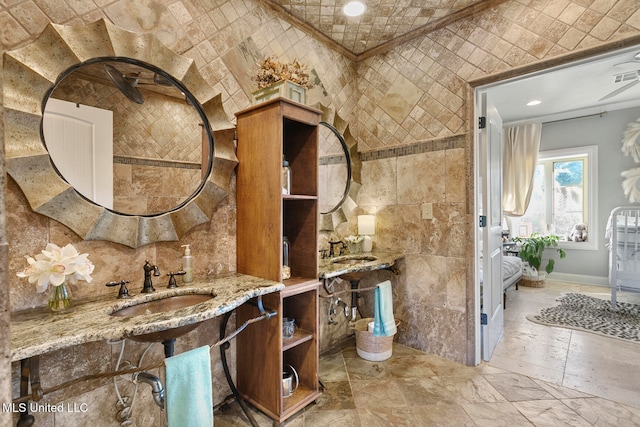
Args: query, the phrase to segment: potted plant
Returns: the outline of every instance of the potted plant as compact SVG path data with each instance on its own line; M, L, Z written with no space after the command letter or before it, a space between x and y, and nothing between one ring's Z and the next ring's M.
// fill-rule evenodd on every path
M550 274L554 269L556 261L552 258L544 259L547 261L543 271L539 271L543 262L543 254L545 249L550 248L555 248L561 259L566 257L565 249L558 248L558 236L554 235L541 235L538 233L533 233L528 237L518 237L513 240L518 244L520 258L528 264L528 269L525 265L522 284L526 286L543 287L546 274Z

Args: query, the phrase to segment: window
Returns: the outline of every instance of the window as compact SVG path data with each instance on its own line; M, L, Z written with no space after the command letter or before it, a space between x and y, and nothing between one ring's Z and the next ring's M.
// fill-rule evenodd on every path
M542 234L555 234L573 249L597 249L596 210L597 190L597 146L585 146L566 149L545 151L540 151L534 178L534 186L530 202L525 214L519 218L512 218L513 235L527 236L535 232ZM568 242L567 237L575 224L585 223L588 228L588 242Z

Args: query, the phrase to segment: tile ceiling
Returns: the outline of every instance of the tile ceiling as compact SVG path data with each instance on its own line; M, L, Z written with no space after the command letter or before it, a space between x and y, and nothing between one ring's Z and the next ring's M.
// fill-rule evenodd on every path
M265 0L269 3L303 21L352 53L357 55L411 32L433 24L440 20L455 14L471 6L483 3L492 3L485 0L361 0L367 8L364 14L358 17L348 17L342 13L342 8L349 0Z

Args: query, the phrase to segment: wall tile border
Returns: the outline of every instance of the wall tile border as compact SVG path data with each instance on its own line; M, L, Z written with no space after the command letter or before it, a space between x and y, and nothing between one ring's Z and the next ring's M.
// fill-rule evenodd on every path
M377 150L368 151L359 153L360 161L368 161L405 156L429 152L440 151L457 148L466 148L467 134L463 133L425 141L418 142L404 146L400 146Z

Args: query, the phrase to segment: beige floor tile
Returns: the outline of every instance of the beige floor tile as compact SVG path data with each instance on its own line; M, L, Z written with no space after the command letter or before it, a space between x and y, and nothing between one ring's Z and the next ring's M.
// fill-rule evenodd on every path
M362 425L368 427L387 427L391 426L404 427L414 427L418 425L426 425L417 423L411 415L409 409L405 407L397 408L382 407L378 408L358 409L357 412Z
M583 391L592 395L601 397L635 407L640 408L640 404L637 393L631 393L627 390L618 386L617 384L604 381L591 379L580 376L570 374L566 374L563 383L564 387L574 388L577 390Z
M640 410L622 405L622 404L599 398L582 398L578 399L567 399L561 401L588 422L595 426L614 426L618 427L629 426L636 426L640 425Z
M492 366L523 375L561 385L564 377L564 362L559 367L547 366L535 364L530 361L525 361L512 358L508 353L506 356L494 355L489 363Z
M573 389L554 384L544 381L536 379L531 379L534 381L541 387L543 388L556 399L586 398L592 397L592 395Z
M348 380L347 372L344 360L340 352L321 357L319 363L319 375L322 380L326 382L344 381Z
M401 380L387 380L383 381L370 380L366 381L351 381L352 394L357 409L378 409L384 407L406 407L407 403L404 398L403 393L402 386L398 384Z
M358 414L356 410L330 410L326 411L305 412L304 416L304 427L327 427L331 426L350 427L358 427L362 426ZM290 427L288 423L286 427Z
M528 288L522 287L517 291L511 289L508 293L507 309L505 311L505 333L492 358L490 365L598 396L636 405L640 402L640 376L635 374L640 372L640 360L637 356L640 344L626 342L586 332L540 325L521 319L528 314L534 314L541 308L555 305L557 296L570 292L577 292L605 299L610 297L609 288L561 282L548 279L545 288ZM633 293L620 293L620 301L636 302L640 301L640 295Z
M477 426L484 427L510 427L533 426L516 408L511 402L501 402L499 403L480 403L463 405L464 409Z
M423 378L436 376L435 372L431 367L429 363L432 358L423 354L418 356L411 356L393 357L385 362L385 368L390 376L397 378L412 378L416 377Z
M286 427L318 427L339 425L344 427L431 426L586 426L639 426L640 419L640 344L625 342L585 332L539 325L525 319L527 315L536 313L542 308L554 305L557 297L565 292L579 292L609 299L608 288L564 283L548 279L545 288L522 288L509 290L505 315L505 335L499 344L491 361L475 367L464 366L449 360L396 344L391 358L381 362L370 362L357 357L353 339L321 357L320 376L328 388L318 402L286 422ZM250 424L236 403L228 412L216 411L215 426L245 426ZM252 408L260 426L270 426L272 421ZM640 294L620 294L620 301L640 302Z
M561 402L556 400L535 400L533 401L515 402L514 405L527 419L537 426L561 426L588 427L592 425L572 410Z
M477 375L471 378L453 376L417 379L419 378L405 380L401 382L401 386L405 399L409 405L423 406L440 402L444 403L457 404L488 402L502 402L507 400L481 375Z
M507 400L511 402L530 400L537 400L554 398L549 392L527 376L511 373L506 374L502 374L484 375L484 378Z
M476 425L461 405L439 403L422 406L413 406L409 408L412 417L415 422L414 426L451 426L470 427Z
M323 392L316 405L314 405L309 409L313 411L322 410L331 410L354 409L356 408L353 398L350 385L348 381L342 381L338 382L325 382L326 387Z

